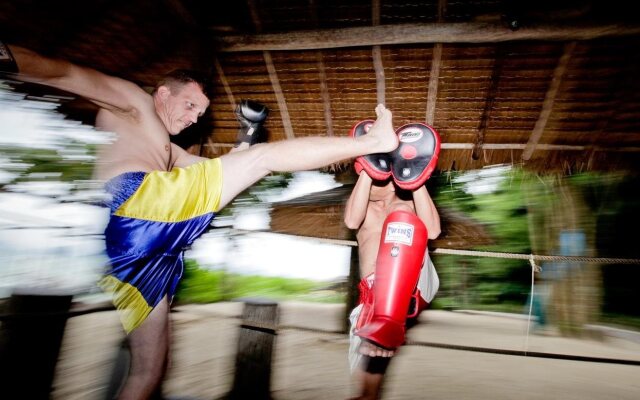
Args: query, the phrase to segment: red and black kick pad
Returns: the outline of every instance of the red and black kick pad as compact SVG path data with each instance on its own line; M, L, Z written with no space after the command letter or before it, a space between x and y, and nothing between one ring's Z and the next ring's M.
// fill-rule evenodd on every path
M389 153L376 153L357 157L355 161L356 167L356 172L358 172L358 163L373 180L387 180L391 175L391 159ZM350 136L355 138L367 134L369 130L375 121L371 120L364 120L354 125L350 132Z
M400 143L397 149L391 153L392 172L393 178L398 187L407 190L414 190L423 185L430 177L437 164L441 144L439 135L436 130L426 124L418 123L411 123L401 127L396 130Z

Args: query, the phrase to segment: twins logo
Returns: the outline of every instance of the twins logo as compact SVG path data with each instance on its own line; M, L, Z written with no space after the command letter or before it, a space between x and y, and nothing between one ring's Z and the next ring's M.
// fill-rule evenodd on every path
M405 143L409 143L417 141L421 139L423 135L423 133L420 129L411 127L407 127L409 128L404 129L400 132L399 137L400 142Z
M413 225L407 223L397 222L392 222L387 225L387 228L385 234L384 243L399 243L411 246L412 244L415 229Z

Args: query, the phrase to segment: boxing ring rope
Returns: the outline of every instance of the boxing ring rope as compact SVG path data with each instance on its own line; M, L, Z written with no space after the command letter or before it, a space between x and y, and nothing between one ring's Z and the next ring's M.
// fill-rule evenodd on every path
M535 273L542 271L535 261L560 261L580 263L621 264L640 264L640 259L621 258L549 255L541 255L486 251L467 250L444 248L437 248L428 252L432 254L438 254L464 256L527 260L531 267L531 280L530 297L533 298L535 283ZM594 357L589 357L552 353L528 351L529 336L533 302L530 300L524 350L511 350L446 344L440 343L415 341L407 340L405 345L443 348L447 349L520 356L542 358L563 359L577 361L611 363L630 365L640 365L640 361ZM270 232L275 234L309 240L314 240L322 243L358 247L357 241L351 240L332 239L289 234L277 232ZM333 333L333 332L314 329L289 326L280 326L279 329L298 329L316 332ZM233 229L236 233L243 234L252 233L257 231Z
M545 255L513 253L505 252L486 251L468 250L445 248L437 248L428 251L430 254L443 255L450 255L497 258L542 261L560 261L590 263L613 264L640 264L640 259L630 258L595 257L577 256ZM353 240L333 239L284 233L265 230L246 230L234 228L232 235L256 233L270 233L285 236L330 244L357 247L358 245L357 241ZM83 235L86 236L101 236L97 234L93 235Z
M541 271L534 261L558 261L617 264L640 264L640 259L597 257L542 255L451 249L445 248L435 248L430 254L439 254L529 260L532 270L532 293L533 289L534 273ZM407 339L406 345L411 346L429 347L476 352L506 355L569 360L574 361L606 363L640 366L640 360L631 360L582 356L542 352L530 352L526 350L513 350L471 346L467 346L433 342L415 341ZM31 313L24 315L0 314L0 321L17 320L25 318L40 318L63 317L70 318L92 313L116 310L111 304L92 307L74 309L64 312L55 312ZM325 334L346 335L340 331L301 327L292 325L268 324L262 325L253 320L250 325L241 325L245 328L269 331L276 335L278 330L293 330ZM323 238L288 234L276 232L271 233L331 244L357 247L357 242L352 240L327 239ZM212 312L199 313L206 317L242 319L240 315L231 316L213 313ZM233 229L236 234L261 233L266 231L256 231ZM531 306L529 312L529 322L531 315ZM529 331L529 326L527 326L527 340ZM180 312L178 309L171 312Z
M429 254L463 255L466 256L497 258L542 261L561 261L590 263L613 264L640 264L640 259L627 258L593 257L576 256L544 255L528 254L500 252L453 249L447 248L437 248L430 250ZM354 247L359 246L356 240L345 240L324 238L291 234L271 231L233 229L237 232L246 234L251 233L270 233L297 238L316 241L324 243Z

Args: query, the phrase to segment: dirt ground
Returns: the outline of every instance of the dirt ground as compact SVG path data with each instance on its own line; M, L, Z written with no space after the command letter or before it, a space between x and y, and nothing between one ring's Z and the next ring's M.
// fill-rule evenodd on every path
M634 399L640 399L640 366L494 354L432 347L417 344L403 347L389 368L383 399L411 399ZM276 337L271 387L275 400L311 400L344 399L357 393L357 384L350 375L346 358L348 343L346 335L331 332L339 331L344 315L344 306L293 302L279 305L281 328ZM640 339L633 333L603 329L600 335L579 339L562 338L551 332L527 335L527 319L508 317L498 314L429 310L422 314L420 324L410 331L407 339L420 343L426 342L534 352L558 353L579 356L640 361ZM164 385L164 394L171 399L217 399L223 397L232 386L242 303L218 303L209 305L193 305L178 307L172 315L174 334L171 369ZM52 396L54 400L104 400L122 334L115 312L102 312L73 318L68 323Z

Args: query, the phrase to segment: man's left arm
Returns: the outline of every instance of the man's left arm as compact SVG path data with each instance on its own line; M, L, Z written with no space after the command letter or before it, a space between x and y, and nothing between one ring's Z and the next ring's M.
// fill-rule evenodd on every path
M441 232L440 218L434 203L427 190L424 184L413 192L413 200L417 215L426 225L428 233L428 238L431 240L435 239L439 236Z

